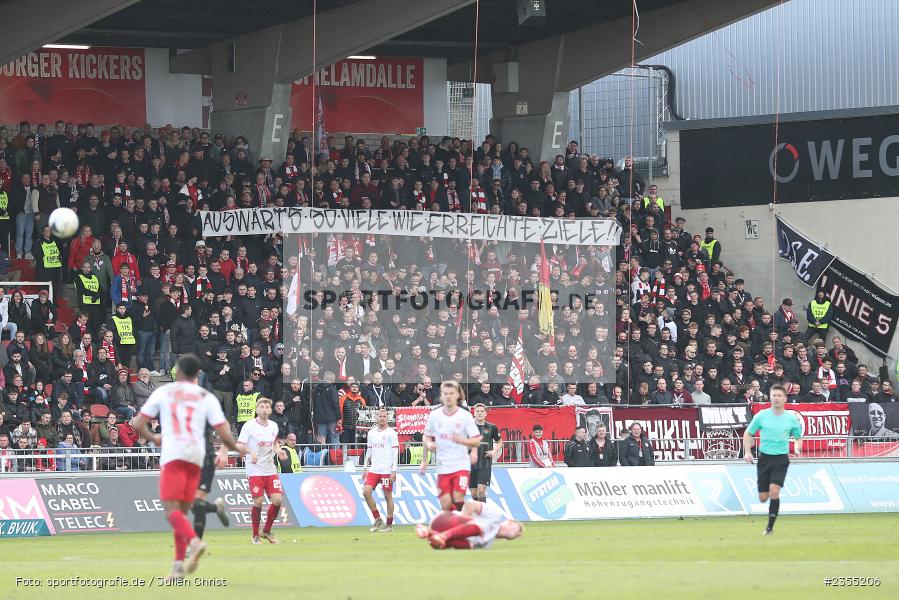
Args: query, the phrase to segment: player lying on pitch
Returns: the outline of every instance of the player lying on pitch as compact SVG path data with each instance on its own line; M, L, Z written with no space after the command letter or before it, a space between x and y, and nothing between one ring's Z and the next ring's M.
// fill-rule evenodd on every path
M521 522L506 519L504 514L496 507L477 501L466 501L461 511L444 511L435 516L429 526L422 524L416 525L416 533L420 539L427 539L432 548L437 549L455 548L462 549L475 549L488 548L496 538L512 540L522 535L524 530Z

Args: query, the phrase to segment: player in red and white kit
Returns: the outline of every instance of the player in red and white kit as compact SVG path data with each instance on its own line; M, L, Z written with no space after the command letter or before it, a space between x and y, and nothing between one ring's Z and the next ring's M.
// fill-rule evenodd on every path
M254 505L251 511L253 544L260 544L260 537L274 544L279 543L271 532L272 525L279 513L282 502L282 487L275 464L275 454L282 460L287 460L287 453L281 449L276 449L276 442L278 435L278 425L268 419L272 411L272 401L261 396L256 403L256 418L243 424L237 442L237 447L249 455L245 463L247 476ZM270 502L264 527L260 533L260 525L263 500L267 496Z
M461 510L467 491L472 461L470 449L479 447L481 435L470 412L458 406L463 400L463 390L457 381L446 381L441 384L441 397L442 407L430 413L424 430L422 459L420 471L423 475L426 471L429 459L429 452L436 452L436 457L438 477L437 481L439 500L443 510Z
M388 425L388 412L384 407L378 411L377 420L377 426L369 430L367 436L367 448L363 476L363 496L375 520L369 531L391 532L394 515L394 502L392 494L393 484L396 480L399 444L396 431ZM387 506L386 523L382 520L372 493L380 483Z
M194 354L185 354L178 359L176 367L176 381L154 390L131 424L139 435L161 447L161 467L159 480L160 496L166 517L174 532L175 560L169 580L179 580L195 570L199 559L205 551L206 545L197 535L186 515L195 498L207 449L206 425L213 427L221 439L222 448L215 460L219 468L227 465L227 449L239 450L217 398L196 384L201 362ZM152 433L146 425L155 418L160 420L161 435Z
M445 512L436 514L429 527L419 523L416 527L416 533L420 539L427 539L432 548L439 549L453 548L462 549L484 549L490 547L496 538L512 540L522 535L523 527L519 521L508 520L498 507L477 501L467 501L461 511Z

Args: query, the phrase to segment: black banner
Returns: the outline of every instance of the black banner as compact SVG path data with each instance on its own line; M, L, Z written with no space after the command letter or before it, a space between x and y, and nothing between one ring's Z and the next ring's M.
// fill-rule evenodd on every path
M702 456L707 459L724 460L736 459L741 456L743 431L753 417L749 404L738 405L697 405L701 442Z
M885 402L881 403L871 402L849 402L849 407L852 430L852 435L873 438L877 440L890 440L895 441L899 440L899 402Z
M836 258L825 271L818 282L817 289L822 290L828 295L832 305L833 315L831 323L845 333L861 341L883 357L887 355L894 334L899 313L899 296L886 291L866 276Z
M776 202L783 203L899 196L899 115L879 116L780 123L776 143L774 124L684 130L680 131L680 147L682 206L687 209L769 204L773 201L775 172L777 179Z
M835 256L817 244L809 240L802 235L777 216L776 223L780 258L790 261L797 276L808 286L814 286L825 270L833 261Z
M701 431L719 430L723 429L728 430L742 430L748 425L752 418L752 413L748 404L741 404L737 405L701 405L697 406Z

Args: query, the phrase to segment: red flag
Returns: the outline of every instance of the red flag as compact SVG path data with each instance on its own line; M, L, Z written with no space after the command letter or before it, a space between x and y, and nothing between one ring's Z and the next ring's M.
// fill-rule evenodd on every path
M508 382L512 387L511 396L517 405L522 402L525 385L525 360L522 333L522 326L520 325L517 343L514 351L512 355L512 364L509 373Z
M316 116L316 121L315 125L316 129L316 144L318 148L319 154L327 155L329 151L329 148L327 144L327 136L325 127L323 106L321 97L319 94Z

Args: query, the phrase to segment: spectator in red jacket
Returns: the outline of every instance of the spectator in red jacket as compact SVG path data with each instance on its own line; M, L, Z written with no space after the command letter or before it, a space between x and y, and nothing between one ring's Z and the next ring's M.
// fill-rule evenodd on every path
M92 229L89 225L85 225L82 229L80 235L71 241L68 262L69 271L76 271L84 262L91 250L94 238L92 234Z
M121 265L125 264L129 266L131 275L135 278L138 283L140 282L140 275L138 263L136 256L132 253L128 251L128 242L121 238L117 246L114 254L111 259L111 265L114 273L120 273L120 269Z

